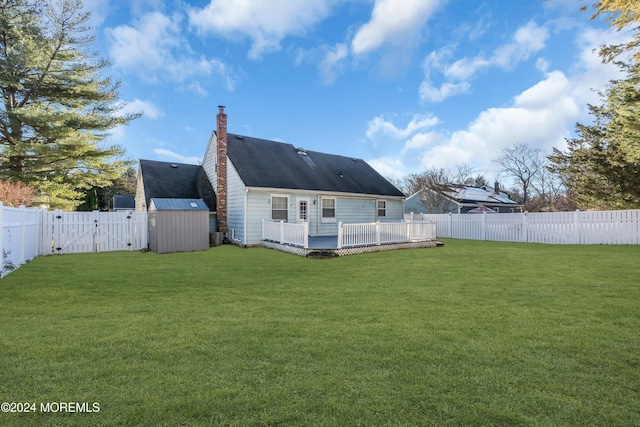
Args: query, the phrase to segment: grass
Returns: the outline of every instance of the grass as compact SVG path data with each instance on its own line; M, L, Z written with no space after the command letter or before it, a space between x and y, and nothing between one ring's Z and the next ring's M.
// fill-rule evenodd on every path
M640 246L560 246L448 240L443 248L382 252L325 260L312 260L262 248L215 247L205 252L161 255L135 252L40 257L0 281L0 402L99 402L99 413L0 413L0 425L145 425L321 426L424 425L479 426L640 426Z

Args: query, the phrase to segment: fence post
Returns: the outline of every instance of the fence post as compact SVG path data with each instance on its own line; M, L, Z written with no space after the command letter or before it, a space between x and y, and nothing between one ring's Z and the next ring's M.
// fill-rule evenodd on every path
M453 237L452 226L452 213L450 212L447 214L449 215L448 224L448 233L447 237L451 238Z
M380 246L380 239L381 241L380 234L380 221L377 221L376 224L376 245Z
M54 253L58 253L58 254L62 253L62 245L61 238L62 240L61 234L62 234L61 230L62 226L62 212L56 208L54 211L54 228L53 232L54 238Z
M337 249L341 249L342 245L343 231L343 224L344 223L340 222L338 224L338 232L337 245Z
M98 254L99 250L98 251L99 243L99 236L98 219L99 211L94 209L93 214L93 219L94 223L93 230L93 252Z
M20 249L19 266L23 265L25 262L25 255L26 225L26 213L24 205L20 205L19 208L21 211L21 217L20 240Z
M523 211L522 230L522 241L526 243L528 242L528 232L527 215L527 211Z
M576 209L574 217L574 226L575 230L576 244L581 244L580 237L580 233L581 223L580 218L581 220L580 214L580 210Z
M486 212L483 212L482 215L482 239L483 241L486 240Z

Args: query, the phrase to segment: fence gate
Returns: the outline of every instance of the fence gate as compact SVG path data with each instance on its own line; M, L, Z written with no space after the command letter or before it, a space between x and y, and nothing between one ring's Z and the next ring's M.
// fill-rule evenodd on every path
M142 212L64 212L56 210L53 214L48 216L46 230L52 231L52 253L61 254L143 249L146 245L146 215Z

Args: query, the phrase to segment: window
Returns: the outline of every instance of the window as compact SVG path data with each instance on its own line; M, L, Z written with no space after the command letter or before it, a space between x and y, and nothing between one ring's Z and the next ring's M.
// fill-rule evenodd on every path
M307 221L308 217L308 204L307 200L300 200L299 203L299 219L302 221Z
M271 196L271 213L272 221L288 221L288 196Z
M322 222L336 222L336 198L326 198L322 197Z
M377 217L386 217L386 200L377 200Z

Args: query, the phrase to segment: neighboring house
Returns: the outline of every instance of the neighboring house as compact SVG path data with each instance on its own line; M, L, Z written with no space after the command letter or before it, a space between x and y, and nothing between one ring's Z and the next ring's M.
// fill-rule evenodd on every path
M495 212L504 213L522 212L524 206L510 199L507 193L500 191L497 182L494 188L487 186L478 187L461 185L457 186L452 186L447 190L438 192L428 189L424 189L417 192L406 199L405 203L404 212L408 214L412 213L416 214L443 213L464 213L482 206L489 208ZM437 212L430 212L430 210L434 210L433 206L437 206Z
M130 211L135 210L135 195L125 194L127 195L113 195L113 211L115 212Z
M155 198L194 199L203 199L209 210L215 212L216 202L214 190L204 169L199 165L155 161L142 159L139 163L135 199L135 207L137 211L147 211L150 205L150 199Z
M261 244L262 238L262 221L309 222L309 236L324 236L337 235L339 222L350 223L362 223L380 221L400 221L403 217L404 194L361 159L328 154L297 148L290 144L227 133L227 118L223 106L217 116L217 129L212 134L204 156L203 167L216 189L218 230L225 233L231 242L244 246Z

